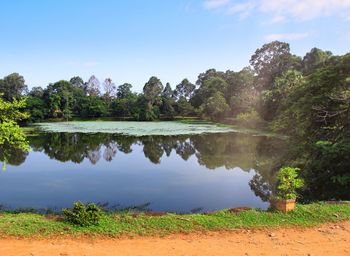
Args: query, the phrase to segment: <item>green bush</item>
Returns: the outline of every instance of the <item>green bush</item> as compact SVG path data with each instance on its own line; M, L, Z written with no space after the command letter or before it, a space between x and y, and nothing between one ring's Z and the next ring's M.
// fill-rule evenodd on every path
M75 201L73 209L67 208L62 210L63 214L68 222L69 222L76 225L83 226L97 225L103 215L103 212L101 208L94 204L88 204L86 205L80 202L76 202Z
M259 115L257 111L253 110L251 110L251 111L238 114L235 119L235 122L239 125L246 128L257 128L263 124L263 122Z
M299 168L285 167L284 167L279 170L277 177L278 184L277 189L277 197L285 200L296 199L297 197L296 189L303 187L304 183L303 179L298 178L298 173L300 170Z

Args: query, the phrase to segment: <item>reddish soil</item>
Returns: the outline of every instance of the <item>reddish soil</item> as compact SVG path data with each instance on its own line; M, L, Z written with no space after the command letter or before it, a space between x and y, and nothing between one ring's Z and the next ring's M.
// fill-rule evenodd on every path
M304 229L300 228L287 228L271 230L240 230L233 232L199 234L181 235L174 235L163 238L141 237L131 239L87 238L82 238L76 239L70 238L61 238L45 240L29 239L4 238L0 240L0 256L94 256L117 255L137 256L180 255L211 255L215 256L226 255L323 255L331 256L338 255L350 255L350 221L340 223L334 224L328 224L317 227Z

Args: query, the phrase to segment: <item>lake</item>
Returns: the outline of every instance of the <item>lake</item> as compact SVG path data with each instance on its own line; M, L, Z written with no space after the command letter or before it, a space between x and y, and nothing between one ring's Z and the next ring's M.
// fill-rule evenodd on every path
M56 210L73 205L74 201L101 203L112 209L124 209L130 207L143 210L183 212L202 212L244 206L266 209L269 205L266 201L266 194L274 178L272 168L281 155L284 141L277 138L256 134L247 134L230 128L207 124L190 124L174 122L69 122L67 123L44 123L37 126L40 131L38 135L28 137L31 149L28 154L12 149L6 170L0 173L0 204L5 208L33 208L40 209L49 208Z

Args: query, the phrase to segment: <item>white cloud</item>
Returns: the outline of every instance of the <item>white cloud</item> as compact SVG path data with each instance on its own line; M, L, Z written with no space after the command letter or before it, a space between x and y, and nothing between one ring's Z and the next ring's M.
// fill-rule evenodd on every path
M204 7L207 9L217 9L225 6L231 1L229 0L205 0L204 3Z
M338 15L350 9L350 0L260 0L260 10L265 13L269 14L278 15L284 15L293 18L301 20L308 20L320 17L327 16Z
M284 40L289 40L293 41L294 40L298 40L303 39L309 36L309 34L307 33L283 33L279 34L272 34L265 36L265 40L267 41Z
M242 12L246 12L251 10L255 8L255 3L253 2L248 2L244 3L240 3L234 4L229 7L229 12L233 14Z
M350 11L350 0L244 0L240 1L228 0L205 0L204 5L207 9L216 9L220 8L226 10L228 14L238 15L241 17L250 15L253 11L264 14L272 18L269 23L271 24L283 21L286 19L291 19L303 21L328 16L337 16L343 18L349 17Z
M228 13L231 14L239 14L241 19L247 17L256 6L256 3L252 1L247 1L249 2L241 3L237 3L229 6Z

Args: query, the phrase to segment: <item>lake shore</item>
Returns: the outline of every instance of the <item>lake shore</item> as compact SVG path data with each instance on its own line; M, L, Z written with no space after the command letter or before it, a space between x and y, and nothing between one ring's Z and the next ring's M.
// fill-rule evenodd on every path
M288 227L311 227L326 223L345 221L350 219L350 203L341 204L319 203L306 205L297 205L296 211L286 214L278 212L266 211L251 209L238 208L200 214L179 214L122 212L106 213L98 225L84 227L73 225L65 221L61 215L43 215L32 213L10 213L2 212L0 219L0 237L7 237L30 238L71 237L110 237L115 238L119 237L156 236L166 236L174 234L204 234L208 232L220 232L233 231L239 229L258 229L265 228L272 229Z

